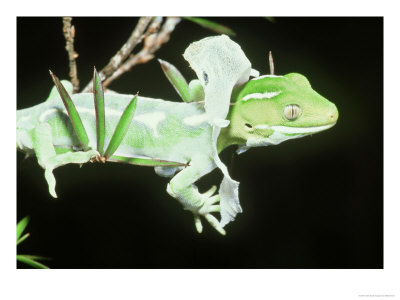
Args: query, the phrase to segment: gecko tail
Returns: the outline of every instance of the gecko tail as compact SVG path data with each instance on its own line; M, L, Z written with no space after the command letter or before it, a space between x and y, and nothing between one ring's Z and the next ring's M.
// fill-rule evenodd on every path
M46 168L45 171L45 178L48 184L49 188L49 193L50 193L52 197L57 198L57 195L55 191L56 181L56 180L53 173L53 169L51 168Z

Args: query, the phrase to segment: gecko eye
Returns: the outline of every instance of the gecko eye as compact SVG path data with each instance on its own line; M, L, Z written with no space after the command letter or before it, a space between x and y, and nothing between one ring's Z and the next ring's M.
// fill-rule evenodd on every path
M287 105L284 109L284 113L285 117L289 120L294 120L298 118L300 114L301 110L299 106L295 104L289 104L291 105Z

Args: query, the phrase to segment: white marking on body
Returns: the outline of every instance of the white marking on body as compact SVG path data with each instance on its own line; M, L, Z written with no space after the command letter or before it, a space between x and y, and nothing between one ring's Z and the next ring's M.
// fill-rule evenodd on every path
M205 113L198 115L194 115L187 117L184 118L183 121L184 124L190 126L196 126L200 125L200 124L208 121L208 115Z
M39 116L39 120L40 122L44 122L47 118L49 116L52 114L56 113L61 110L56 108L53 108L46 110ZM61 111L61 112L66 113L65 111Z
M317 132L328 129L329 128L335 125L333 124L329 124L327 125L311 127L298 127L278 126L272 126L271 129L277 132L285 134L304 134Z
M268 129L269 127L269 126L265 124L260 124L262 125L258 125L253 128L257 129Z
M106 114L107 116L111 115L119 117L122 115L122 111L121 110L117 110L109 107L106 107ZM96 109L92 108L76 107L77 111L80 113L86 113L90 114L95 115L95 110Z
M66 109L51 108L43 112L39 117L39 121L42 122L46 120L48 116L54 113L59 112L63 113L67 115L68 115ZM95 115L95 111L93 108L77 107L76 108L79 114L90 114L94 116ZM119 117L122 115L122 111L113 109L107 107L106 112L107 115L111 115Z
M18 119L18 123L24 123L24 122L29 120L31 117L31 115L26 116L21 117Z
M251 81L254 81L265 78L285 78L286 80L286 77L277 75L264 75L251 79Z
M249 94L242 98L244 99L241 100L246 101L250 99L265 99L265 98L269 99L278 95L281 94L281 91L277 92L274 92L258 93Z
M140 115L134 117L134 120L144 124L145 125L153 130L154 136L157 137L159 136L157 128L160 122L161 122L166 119L166 116L164 112L154 112L152 113L147 113Z

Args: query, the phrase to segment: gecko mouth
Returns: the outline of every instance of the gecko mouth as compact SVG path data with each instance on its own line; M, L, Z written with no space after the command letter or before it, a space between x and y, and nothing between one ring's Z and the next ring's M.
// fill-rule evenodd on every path
M329 129L329 128L333 127L336 123L337 122L321 126L307 127L298 127L278 126L272 126L271 129L278 133L285 134L309 134L318 132Z

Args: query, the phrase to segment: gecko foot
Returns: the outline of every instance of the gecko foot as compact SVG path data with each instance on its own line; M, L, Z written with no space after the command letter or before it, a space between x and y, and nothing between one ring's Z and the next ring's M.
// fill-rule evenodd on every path
M217 203L221 200L219 195L213 195L218 187L214 186L209 190L201 196L204 198L204 204L195 212L193 212L194 216L194 220L197 231L200 233L202 232L202 228L201 217L204 217L210 224L213 227L222 235L225 235L226 233L217 218L210 213L216 212L220 212L220 205L215 203Z

